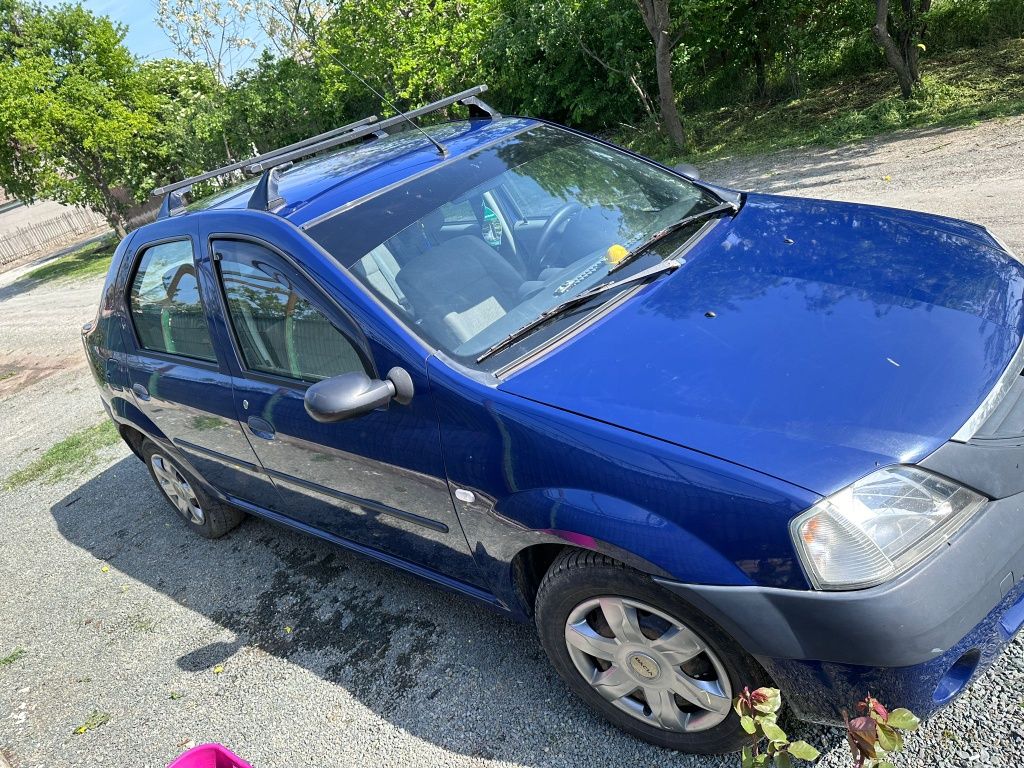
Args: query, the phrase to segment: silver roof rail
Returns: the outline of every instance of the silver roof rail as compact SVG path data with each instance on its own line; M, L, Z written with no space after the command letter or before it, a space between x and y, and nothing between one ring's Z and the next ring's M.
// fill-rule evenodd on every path
M482 84L424 106L381 121L372 116L245 160L240 161L157 188L152 194L165 196L157 218L164 218L184 212L183 196L192 185L241 170L249 174L264 173L265 177L258 183L248 207L267 210L285 202L276 193L277 174L270 176L267 171L293 162L301 158L363 137L386 135L386 129L458 103L469 107L471 117L487 116L496 120L502 115L478 98L489 89Z
M416 109L405 112L390 118L357 128L341 135L325 139L309 146L286 153L276 154L272 157L262 157L251 160L245 165L245 170L250 173L262 172L281 164L294 161L305 156L329 149L351 141L383 131L395 126L458 103L478 105L484 103L475 97L487 91L487 85L479 85ZM500 117L497 112L491 110L487 114Z

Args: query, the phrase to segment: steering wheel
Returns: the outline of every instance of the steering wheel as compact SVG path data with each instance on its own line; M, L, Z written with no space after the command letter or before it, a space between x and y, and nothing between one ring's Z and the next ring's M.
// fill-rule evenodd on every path
M547 253L554 241L556 234L576 215L583 209L577 202L570 202L563 205L555 211L545 224L537 242L536 253L540 269L546 267Z

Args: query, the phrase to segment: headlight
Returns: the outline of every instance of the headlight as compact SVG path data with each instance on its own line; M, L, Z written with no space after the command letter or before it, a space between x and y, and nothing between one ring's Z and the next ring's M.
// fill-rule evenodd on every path
M807 573L816 589L831 590L863 588L889 580L922 559L960 528L986 501L985 497L949 479L915 467L899 466L879 470L821 501L794 519L791 524L791 536Z

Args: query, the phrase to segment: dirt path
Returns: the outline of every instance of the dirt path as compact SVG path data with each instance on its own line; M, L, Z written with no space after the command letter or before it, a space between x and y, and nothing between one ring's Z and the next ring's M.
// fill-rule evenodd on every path
M785 151L771 155L721 160L702 170L707 178L743 189L851 201L918 210L970 220L985 225L1016 252L1024 257L1024 116L986 122L972 128L907 131L836 149L818 148Z
M544 659L532 632L394 571L304 536L253 519L222 540L210 542L191 536L164 505L141 463L117 445L104 451L102 465L50 485L33 484L0 493L0 658L19 646L25 655L0 668L0 751L15 768L82 766L165 766L190 743L224 741L260 768L381 765L422 766L736 766L739 758L686 758L642 745L597 720L568 694ZM704 175L739 187L916 208L983 222L1024 255L1024 118L958 130L913 132L836 150L813 149L719 162ZM27 268L0 275L0 375L13 374L0 382L0 479L61 439L104 418L95 389L83 362L78 330L95 312L101 280L32 285L19 278ZM901 766L1016 766L1024 752L1024 727L1019 716L1024 679L1024 645L1017 641L994 669L964 697L911 738ZM794 735L826 748L825 768L849 766L848 754L838 732L796 725ZM89 721L95 728L74 736L73 729Z

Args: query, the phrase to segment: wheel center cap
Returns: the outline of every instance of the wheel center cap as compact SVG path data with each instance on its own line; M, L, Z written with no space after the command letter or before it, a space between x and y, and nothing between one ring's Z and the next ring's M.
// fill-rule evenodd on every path
M652 680L658 677L661 671L658 663L648 655L640 653L634 653L628 659L628 663L634 674L643 679L648 680Z

